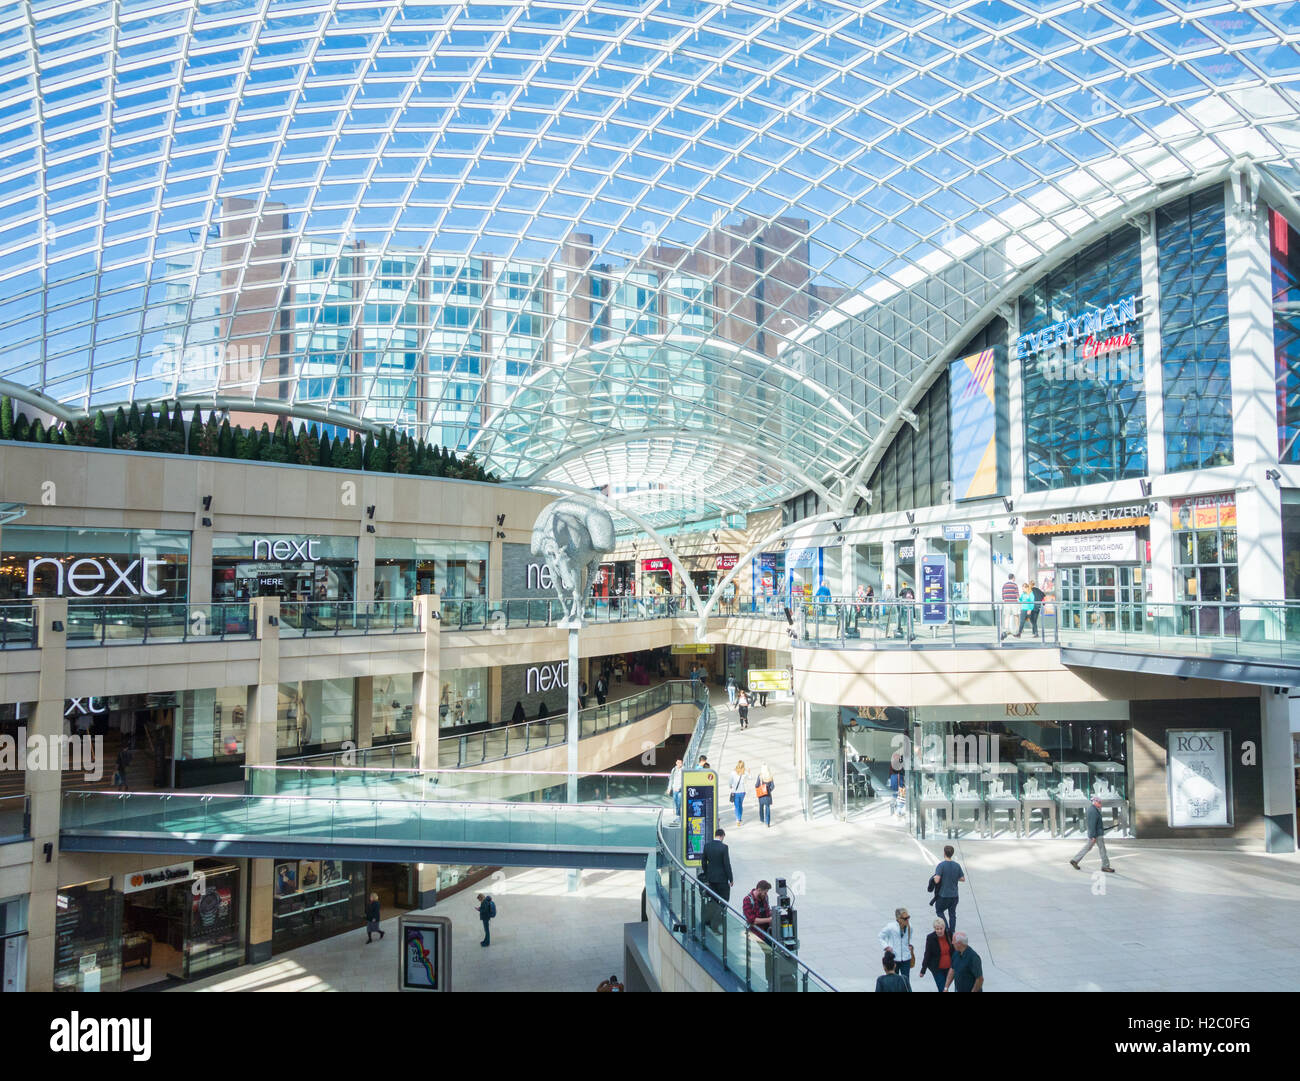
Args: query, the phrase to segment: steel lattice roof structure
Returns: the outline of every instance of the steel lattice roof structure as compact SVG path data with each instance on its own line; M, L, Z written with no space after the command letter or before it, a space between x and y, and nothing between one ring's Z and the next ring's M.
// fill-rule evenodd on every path
M842 503L858 498L863 458L887 435L924 369L1027 269L1156 190L1246 162L1296 218L1300 5L1249 0L882 0L859 4L778 0L574 0L426 5L389 0L124 0L66 3L0 3L0 382L77 414L133 400L177 399L200 406L285 412L352 425L390 423L473 452L508 480L644 488L650 517L762 506L806 489ZM855 339L841 329L865 322L873 334Z

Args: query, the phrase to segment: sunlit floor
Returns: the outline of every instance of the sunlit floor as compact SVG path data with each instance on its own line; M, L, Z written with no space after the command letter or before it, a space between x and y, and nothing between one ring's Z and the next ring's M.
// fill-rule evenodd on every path
M623 924L640 920L640 900L646 876L640 871L585 871L576 892L569 892L569 871L545 869L506 869L488 881L461 892L428 912L453 918L453 991L592 991L612 973L623 979ZM397 991L397 918L382 922L386 936L367 945L364 928L291 951L260 965L244 967L186 986L185 991ZM491 892L498 909L489 948L480 947L481 925L474 911L476 892Z
M987 991L1152 990L1293 990L1299 985L1300 943L1290 931L1300 917L1300 858L1221 849L1160 846L1160 842L1115 841L1108 845L1117 874L1101 875L1095 851L1077 872L1067 862L1081 847L1081 839L1018 839L953 841L968 880L962 889L956 920L984 961ZM945 841L913 839L882 803L847 824L824 818L805 823L794 776L790 704L751 709L749 729L740 731L724 695L709 757L725 780L740 758L752 769L766 758L775 775L773 827L760 825L752 790L745 802L743 826L737 830L729 802L720 807L736 880L731 899L736 908L758 879L786 878L796 893L802 958L840 990L871 989L881 971L879 933L898 907L908 908L916 934L912 990L934 991L930 976L918 978L925 937L934 918L925 885Z

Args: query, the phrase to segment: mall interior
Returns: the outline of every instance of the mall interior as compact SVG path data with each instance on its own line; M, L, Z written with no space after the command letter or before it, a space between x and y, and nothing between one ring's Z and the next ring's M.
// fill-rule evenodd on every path
M507 919L520 875L547 875L546 921L600 881L627 885L596 966L636 990L845 991L878 974L877 931L951 843L971 876L971 941L1008 990L1163 989L1173 974L1134 959L1166 948L1158 918L1173 903L1183 932L1222 920L1236 897L1300 915L1300 98L1295 12L1230 0L1226 17L1179 7L896 4L608 2L479 4L153 3L28 6L0 21L0 594L0 931L4 991L185 990L359 948L377 896L385 929L423 913L455 912L458 957L478 940L471 897L492 888ZM1101 947L1091 972L1048 972L1019 957L1015 934L1047 935L1049 916L1017 907L1031 894L1064 906L1100 878L1069 869L1098 807L1120 873L1082 920ZM575 588L535 540L546 509L562 501L613 523ZM723 823L744 880L722 901L699 881L690 830ZM773 830L721 797L737 754L780 812ZM761 876L800 925L753 935L739 900ZM717 772L686 775L686 813L673 799L675 761ZM1175 986L1220 989L1208 966ZM394 945L374 986L396 990ZM1259 989L1286 983L1261 961ZM462 987L487 978L462 961Z

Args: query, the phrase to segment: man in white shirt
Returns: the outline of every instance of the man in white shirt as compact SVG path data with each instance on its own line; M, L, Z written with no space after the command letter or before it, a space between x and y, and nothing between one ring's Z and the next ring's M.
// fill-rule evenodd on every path
M675 811L675 818L680 819L681 811L683 776L683 760L678 759L669 776L668 791L673 798Z
M911 939L910 916L906 908L900 908L895 910L895 919L886 924L878 936L883 951L888 949L893 951L897 973L910 983L910 970L915 961L915 955Z

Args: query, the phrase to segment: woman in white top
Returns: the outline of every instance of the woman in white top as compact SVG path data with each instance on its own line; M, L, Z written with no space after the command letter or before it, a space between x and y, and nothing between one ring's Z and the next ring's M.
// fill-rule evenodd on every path
M742 823L744 798L745 798L748 774L744 761L740 760L736 764L734 771L730 778L730 793L734 808L736 825L740 827Z

